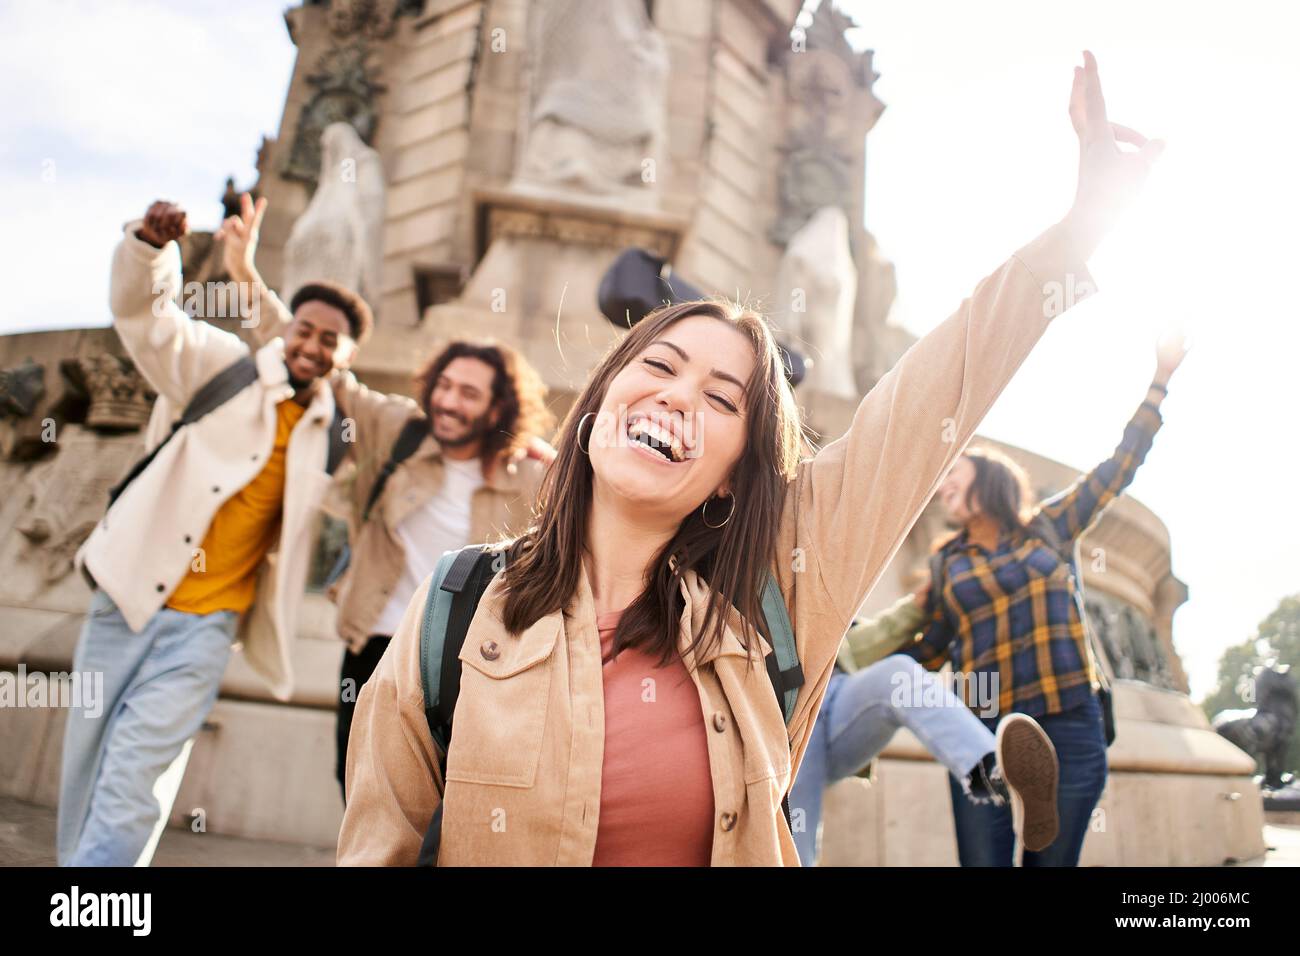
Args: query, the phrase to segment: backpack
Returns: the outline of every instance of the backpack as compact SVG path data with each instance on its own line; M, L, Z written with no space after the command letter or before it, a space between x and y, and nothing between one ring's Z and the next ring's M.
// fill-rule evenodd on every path
M1116 734L1113 694L1109 680L1101 667L1096 648L1097 638L1090 624L1082 594L1082 580L1078 573L1076 560L1077 538L1072 546L1063 541L1052 521L1039 512L1026 527L1027 532L1041 540L1056 554L1077 584L1072 590L1078 615L1085 634L1085 646L1099 680L1098 701L1102 713L1104 733L1107 746L1113 744ZM942 549L930 556L931 600L937 602L943 594L946 571L945 555Z
M182 427L192 424L218 408L257 380L258 376L255 358L252 354L247 354L219 372L194 393L170 431L159 444L142 457L120 481L109 490L109 508L113 505L127 487L147 469L159 452L177 433ZM336 403L329 431L329 446L325 473L332 475L346 454L347 446L343 438L343 416Z
M446 756L451 740L452 720L460 685L461 670L459 654L478 604L497 570L498 551L483 545L472 545L457 551L446 552L435 567L420 622L419 649L426 718L432 738L442 753L442 769L445 775ZM774 649L765 660L767 672L787 725L793 717L799 689L804 683L791 623L775 577L769 574L763 591L762 608ZM441 801L433 816L420 851L418 865L435 866L440 839L442 807ZM789 824L788 792L782 799L782 809Z

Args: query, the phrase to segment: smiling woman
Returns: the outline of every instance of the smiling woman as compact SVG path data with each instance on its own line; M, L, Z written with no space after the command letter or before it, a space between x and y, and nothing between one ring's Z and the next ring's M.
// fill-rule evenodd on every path
M811 456L771 329L757 313L707 300L666 307L644 318L596 367L559 431L557 453L538 495L536 525L498 549L503 570L486 588L458 651L462 672L452 740L444 754L426 725L420 638L430 583L416 593L380 665L358 701L347 773L347 802L338 856L344 864L414 864L435 811L440 810L439 865L586 865L605 862L799 865L783 802L825 696L843 633L967 440L1056 313L1047 297L1054 288L1089 288L1086 258L1144 176L1155 150L1121 153L1115 140L1142 138L1107 121L1094 59L1075 72L1070 111L1081 144L1078 187L1071 211L987 276L949 318L909 351L861 402L846 435ZM772 649L763 596L771 580L792 626L802 680L787 714L774 694L764 663Z

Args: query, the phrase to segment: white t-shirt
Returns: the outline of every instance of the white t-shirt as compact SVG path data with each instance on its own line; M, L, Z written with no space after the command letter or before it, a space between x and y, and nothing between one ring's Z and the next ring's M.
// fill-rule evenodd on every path
M484 482L480 458L463 461L443 458L444 478L440 491L410 514L397 526L396 533L405 551L406 560L402 573L373 629L373 634L390 635L395 633L408 606L418 587L433 570L444 552L459 549L469 544L472 495Z

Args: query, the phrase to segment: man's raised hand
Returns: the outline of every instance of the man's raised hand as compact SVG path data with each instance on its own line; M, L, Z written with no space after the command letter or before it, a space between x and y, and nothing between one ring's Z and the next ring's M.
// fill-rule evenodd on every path
M154 202L146 212L141 226L135 234L142 240L157 248L161 248L173 240L178 240L190 231L186 211L177 204L160 200Z
M254 263L260 227L267 204L266 197L259 198L255 205L249 193L243 193L240 197L240 214L226 218L213 238L223 242L223 263L228 274L236 281L251 281L257 277Z

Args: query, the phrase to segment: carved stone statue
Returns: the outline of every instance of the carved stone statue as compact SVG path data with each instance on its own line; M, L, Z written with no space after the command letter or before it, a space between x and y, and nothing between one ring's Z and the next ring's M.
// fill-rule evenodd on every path
M334 123L327 127L321 137L321 163L318 188L305 211L294 224L285 247L283 297L287 303L298 288L309 282L322 279L338 282L359 293L376 311L379 303L383 221L385 213L385 182L379 153L365 144L349 123Z
M315 91L301 111L293 138L280 171L285 178L301 181L311 189L316 188L318 170L322 167L321 151L323 132L330 124L341 122L351 125L364 141L372 141L377 121L376 97L386 89L379 81L379 69L371 62L375 51L363 38L354 42L327 50L321 57L315 70L306 76L307 85Z
M1216 714L1211 724L1219 734L1254 757L1264 777L1264 787L1279 790L1286 782L1283 777L1285 756L1295 729L1298 715L1296 680L1289 672L1289 667L1258 667L1254 673L1257 708L1244 710L1226 710Z
M648 205L653 203L664 123L668 61L665 44L648 17L644 0L552 0L531 4L529 25L530 105L526 142L516 179L519 183L568 189Z
M813 359L805 379L805 387L851 399L857 395L854 373L852 343L857 282L857 274L849 242L849 227L846 215L837 205L820 208L790 239L778 270L779 299L772 311L793 342Z

